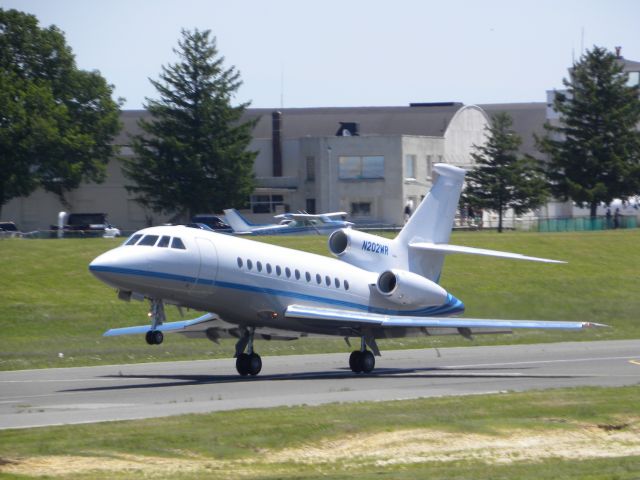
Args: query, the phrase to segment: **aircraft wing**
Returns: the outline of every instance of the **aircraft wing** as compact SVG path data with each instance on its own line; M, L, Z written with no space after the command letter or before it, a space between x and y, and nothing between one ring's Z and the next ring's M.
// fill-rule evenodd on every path
M156 329L164 333L180 333L188 337L195 338L208 338L214 341L220 338L238 338L242 333L236 325L224 321L214 314L208 313L195 319L172 322L166 322L158 326ZM255 334L265 340L293 340L299 338L299 334L277 330L262 328L257 328ZM126 335L145 334L151 329L150 324L136 326L111 329L102 335L107 337Z
M476 329L487 329L505 331L522 328L535 329L551 329L578 330L586 328L607 326L602 324L587 322L523 320L480 319L474 318L428 317L386 315L366 312L295 305L290 305L284 314L288 318L296 319L310 326L319 325L326 327L328 323L335 323L336 327L353 328L395 328Z
M287 213L276 215L273 218L280 219L304 220L307 219L321 219L324 217L332 218L335 217L345 217L348 215L347 212L332 212L328 213L317 214L297 213Z

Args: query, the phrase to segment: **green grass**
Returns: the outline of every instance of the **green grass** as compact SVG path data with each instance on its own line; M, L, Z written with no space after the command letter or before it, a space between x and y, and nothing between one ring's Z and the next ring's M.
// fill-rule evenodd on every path
M509 251L569 261L568 265L552 265L455 254L446 259L442 285L466 303L468 317L528 319L562 319L607 323L613 328L574 333L521 331L511 336L480 336L471 342L458 337L415 338L381 341L381 349L409 348L605 339L640 338L640 297L637 293L637 279L640 268L640 230L539 234L531 233L494 233L474 232L454 233L452 243ZM160 347L149 347L141 337L102 338L102 333L109 328L141 324L147 321L147 303L118 301L114 291L95 279L88 271L87 265L97 255L118 245L121 241L104 239L32 240L9 239L0 241L0 256L3 260L3 272L0 283L0 370L222 357L232 356L233 342L224 340L220 346L205 340L192 340L171 334ZM257 342L257 350L264 355L349 351L343 340L307 339L294 342ZM327 255L326 237L300 237L292 238L264 237L264 241ZM181 318L176 310L169 308L169 321ZM186 312L186 318L197 316L196 312Z
M512 479L637 479L640 471L640 456L612 455L608 458L567 459L559 452L551 458L520 458L517 453L506 462L493 463L485 458L430 460L431 451L426 443L420 459L409 459L395 465L378 464L364 455L331 459L341 451L331 448L332 443L351 439L353 444L381 434L385 436L398 432L400 443L405 431L431 432L437 441L438 435L453 434L452 441L471 435L502 439L517 434L525 438L535 435L554 441L557 435L568 434L570 438L588 433L606 444L615 440L615 431L637 437L640 426L640 386L617 388L586 388L462 397L435 398L406 401L335 404L313 407L288 407L179 416L159 419L4 431L0 432L0 473L6 460L20 462L33 457L59 457L62 464L66 455L87 457L98 466L105 460L135 456L166 459L202 462L202 468L196 471L149 474L154 478L199 479L206 474L223 478L235 471L234 477L253 478L349 478ZM324 444L329 457L305 462L300 458L277 460L279 453L292 449L311 451ZM143 473L111 471L76 473L70 465L64 477L77 479L126 478Z

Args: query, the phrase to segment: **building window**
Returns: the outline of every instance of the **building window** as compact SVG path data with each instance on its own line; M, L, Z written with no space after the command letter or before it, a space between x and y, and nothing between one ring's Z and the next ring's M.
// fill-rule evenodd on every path
M316 202L315 198L308 198L310 199L306 199L306 212L310 214L316 214Z
M405 154L405 163L404 167L405 167L404 177L408 179L417 179L416 170L416 155L410 154Z
M427 180L431 179L432 177L432 172L433 164L432 155L427 155L426 158L426 176Z
M351 202L351 216L371 216L371 202Z
M315 157L313 156L307 156L306 159L306 180L309 181L315 181Z
M384 179L384 156L340 156L338 160L339 162L339 179L346 180L375 179Z
M278 206L284 205L283 195L251 195L250 200L250 207L253 213L275 213Z

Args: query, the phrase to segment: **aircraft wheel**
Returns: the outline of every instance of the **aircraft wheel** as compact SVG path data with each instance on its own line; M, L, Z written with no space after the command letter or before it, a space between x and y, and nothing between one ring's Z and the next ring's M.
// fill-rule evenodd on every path
M370 373L374 369L375 365L375 357L371 351L365 350L367 351L361 352L361 359L360 364L364 373Z
M349 365L351 369L354 373L361 373L363 370L362 360L363 356L361 351L356 350L352 352L349 358Z
M250 357L247 353L242 353L237 356L236 362L236 368L238 372L241 376L245 376L249 374L250 362Z
M253 353L249 355L248 364L248 373L253 376L257 375L261 371L262 365L261 357L257 353Z
M164 337L162 332L157 330L150 330L146 333L145 338L146 342L150 345L160 345L163 341Z

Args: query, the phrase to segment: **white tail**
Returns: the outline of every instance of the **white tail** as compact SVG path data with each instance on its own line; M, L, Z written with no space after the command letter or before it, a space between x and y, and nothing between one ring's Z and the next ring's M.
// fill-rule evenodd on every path
M231 226L234 232L243 233L250 232L252 231L251 226L235 209L225 209L224 212L227 223Z
M435 282L439 281L444 259L444 252L412 248L412 244L448 244L464 180L465 170L451 165L443 164L436 164L433 169L438 176L435 183L430 191L417 208L407 223L397 236L394 241L396 251L407 250L407 266L408 270L423 276Z

